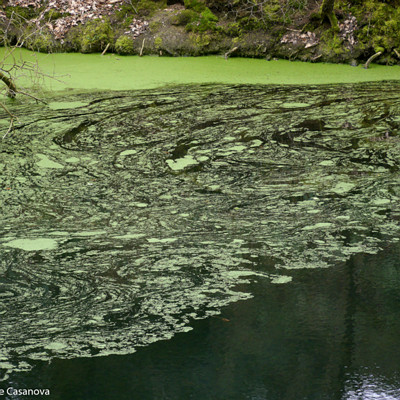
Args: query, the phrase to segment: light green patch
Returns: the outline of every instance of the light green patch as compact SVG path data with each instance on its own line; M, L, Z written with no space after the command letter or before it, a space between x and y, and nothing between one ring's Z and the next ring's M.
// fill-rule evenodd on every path
M285 108L303 108L308 107L311 105L307 103L299 103L295 102L293 103L287 102L289 103L282 103L280 106L280 107Z
M303 230L309 230L322 229L329 228L334 225L331 223L318 223L313 225L307 226L304 227Z
M331 160L325 160L321 162L320 161L319 165L324 166L334 166L335 164L335 162Z
M170 243L174 242L178 240L177 238L167 238L161 239L153 238L149 238L146 240L150 243Z
M74 101L76 102L52 102L48 104L48 107L53 110L68 109L72 109L82 107L87 105L87 103L78 101Z
M6 362L0 361L0 369L4 369L5 370L13 368L13 364Z
M356 185L351 183L345 182L339 182L333 189L332 187L332 192L336 193L337 194L344 194L352 190Z
M276 284L283 284L291 282L293 278L291 276L281 275L271 275L271 283Z
M147 203L139 202L133 202L132 205L138 208L144 208L148 207L148 204Z
M142 238L146 235L142 234L135 234L131 233L133 234L127 234L123 235L113 236L113 238L118 239L137 239Z
M86 237L102 235L107 234L107 231L103 230L98 230L100 231L87 231L75 232L71 235L73 236Z
M64 161L68 163L78 163L80 161L79 158L75 157L70 157L64 160Z
M328 268L329 266L327 262L321 261L310 262L304 261L296 261L298 262L294 262L280 266L280 268L291 270L304 269L305 269Z
M261 146L263 142L261 140L257 139L255 140L254 140L251 142L250 147L257 147Z
M27 251L51 250L57 248L58 244L56 240L52 239L42 238L36 239L18 239L2 244L4 246L21 249Z
M37 158L38 156L40 159L40 161L36 162L36 165L41 168L57 169L61 169L65 167L63 165L53 161L49 159L46 155L42 154L37 154Z
M121 151L120 156L124 157L125 156L132 155L137 153L137 150L126 150L122 152Z
M59 342L53 342L44 346L45 349L52 350L60 350L65 348L69 346L65 343Z
M391 202L391 200L386 198L382 198L380 199L376 199L372 201L372 204L375 205L383 205L390 204Z
M70 234L69 232L63 231L55 231L47 233L52 236L69 236Z
M248 147L241 145L235 145L237 146L233 146L229 149L232 151L236 152L240 152L246 149Z
M166 162L171 169L175 171L183 170L184 169L189 166L198 165L198 161L191 156L189 155L184 156L186 157L176 159L174 160L170 159L166 160Z

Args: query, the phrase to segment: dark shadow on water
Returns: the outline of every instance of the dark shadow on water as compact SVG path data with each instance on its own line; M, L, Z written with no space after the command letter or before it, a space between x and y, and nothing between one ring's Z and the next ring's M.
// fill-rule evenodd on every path
M293 271L293 280L290 284L275 285L266 280L252 283L249 288L254 295L254 299L233 304L223 309L221 316L193 322L191 332L177 335L172 339L155 343L131 355L54 361L50 364L37 365L31 372L14 376L12 387L39 387L52 389L51 399L70 400L137 400L233 400L248 399L283 400L367 400L372 399L391 400L400 399L400 377L398 371L400 363L400 272L399 268L400 246L397 245L376 255L356 255L349 262L327 269Z

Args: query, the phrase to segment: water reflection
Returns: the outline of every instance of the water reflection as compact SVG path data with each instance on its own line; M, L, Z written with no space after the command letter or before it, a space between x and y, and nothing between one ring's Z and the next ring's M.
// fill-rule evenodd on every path
M393 383L385 377L380 375L379 369L370 371L366 367L364 371L348 376L345 388L345 393L342 400L396 400L400 399L400 394L399 379Z
M254 299L232 304L224 308L221 315L192 323L193 330L139 350L133 355L67 360L54 360L50 365L39 364L28 374L15 375L15 383L22 387L34 384L52 388L54 399L117 400L240 400L249 399L272 400L390 400L400 398L399 353L400 340L398 334L400 327L398 292L400 291L399 267L400 245L374 256L362 255L354 257L347 263L339 264L331 269L295 272L293 282L285 285L275 285L265 281L253 282L237 289L252 291ZM348 328L350 320L352 329Z

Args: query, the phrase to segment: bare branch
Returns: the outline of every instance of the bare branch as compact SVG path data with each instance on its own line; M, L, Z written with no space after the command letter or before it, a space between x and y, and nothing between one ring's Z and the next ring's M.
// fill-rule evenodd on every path
M4 82L8 88L8 92L7 93L8 97L13 98L15 98L17 90L15 85L12 79L4 74L4 73L0 71L0 80Z
M3 140L14 128L14 121L19 119L18 118L18 117L11 113L7 107L2 103L0 101L0 107L4 109L6 113L10 116L10 120L8 129L4 135L3 136Z

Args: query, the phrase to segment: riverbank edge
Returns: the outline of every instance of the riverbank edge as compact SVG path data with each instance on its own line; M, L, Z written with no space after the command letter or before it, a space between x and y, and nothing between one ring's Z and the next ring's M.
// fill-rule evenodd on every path
M396 49L396 41L385 47L380 46L373 36L367 40L360 40L363 21L357 21L348 10L338 9L340 32L335 31L328 24L315 21L315 14L309 14L302 30L298 24L305 21L296 20L290 25L276 23L266 30L256 26L252 29L245 29L235 20L225 19L211 13L204 27L200 29L204 16L196 26L189 29L188 15L194 15L195 11L177 3L170 6L143 13L137 23L146 25L135 34L126 31L133 18L128 9L112 11L110 15L100 19L89 20L68 30L63 38L57 38L49 26L63 16L58 10L51 10L35 32L30 21L37 19L39 11L31 7L4 7L7 16L23 14L23 22L10 23L10 18L0 21L0 32L7 29L11 45L19 38L27 36L22 47L43 53L74 52L90 53L95 52L115 53L121 55L156 55L162 57L221 55L227 57L235 57L296 60L316 63L321 62L350 64L354 66L365 63L372 55L380 53L373 62L384 65L400 65L400 48Z

